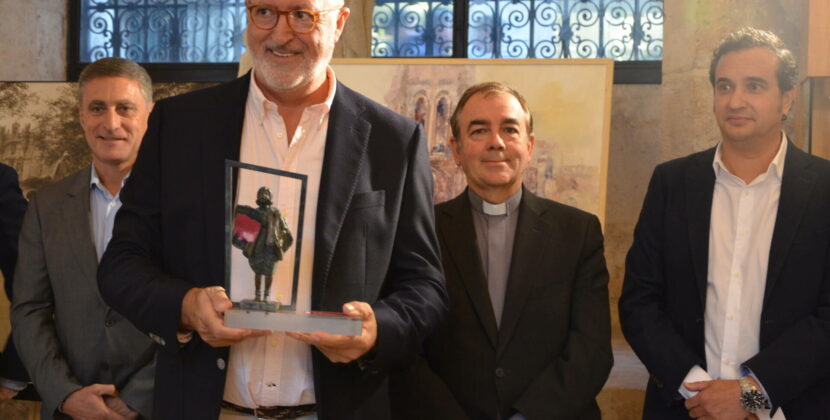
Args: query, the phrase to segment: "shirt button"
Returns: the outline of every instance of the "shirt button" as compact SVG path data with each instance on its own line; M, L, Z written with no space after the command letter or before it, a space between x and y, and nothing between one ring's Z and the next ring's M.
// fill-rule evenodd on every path
M114 321L112 320L106 320L105 322L105 326L108 327L108 328L113 326L114 325Z
M284 134L282 133L277 133L277 138L283 138L284 136Z
M226 362L222 358L218 358L216 363L219 370L224 370L226 366Z
M503 368L499 367L495 369L495 376L498 378L502 378L505 376L505 372Z

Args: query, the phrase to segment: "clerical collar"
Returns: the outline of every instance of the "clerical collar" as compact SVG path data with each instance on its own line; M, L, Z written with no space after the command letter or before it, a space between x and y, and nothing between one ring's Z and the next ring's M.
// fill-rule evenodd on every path
M516 211L520 203L522 195L522 187L512 196L502 203L495 204L487 202L477 194L470 188L467 188L468 196L473 209L488 216L507 216Z

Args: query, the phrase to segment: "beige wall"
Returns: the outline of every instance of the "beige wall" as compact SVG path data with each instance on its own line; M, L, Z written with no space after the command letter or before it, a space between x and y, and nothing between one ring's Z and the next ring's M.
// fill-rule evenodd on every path
M0 81L64 81L66 72L66 35L67 27L66 0L0 0Z
M711 90L708 80L708 68L711 51L722 35L741 26L749 25L772 30L781 35L798 57L807 48L800 44L807 19L807 2L800 0L665 0L663 85L615 85L613 100L606 224L606 254L611 275L610 295L613 316L616 325L616 305L622 281L625 257L651 172L657 163L713 146L719 136L711 115ZM22 2L15 0L0 0L0 39L4 48L0 51L0 80L63 80L65 74L66 22L65 1L41 0ZM637 385L644 386L644 373L626 347L616 327L614 336L617 366L609 387L600 398L606 420L638 419L642 395ZM369 49L341 46L338 55L353 56ZM363 6L350 23L368 20ZM363 39L365 31L344 35L350 39ZM7 314L0 312L0 324L7 322ZM3 408L0 404L0 417L9 418ZM349 2L352 9L357 10L357 2Z

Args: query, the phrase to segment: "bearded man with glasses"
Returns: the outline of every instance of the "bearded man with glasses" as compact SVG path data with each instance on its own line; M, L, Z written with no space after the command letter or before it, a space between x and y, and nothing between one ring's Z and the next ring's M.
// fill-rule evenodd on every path
M156 106L135 167L122 195L123 202L109 247L99 269L99 284L103 298L159 344L154 419L206 419L221 418L389 419L387 369L419 349L422 337L428 336L446 313L446 295L433 223L431 174L422 127L338 83L329 63L350 11L336 0L249 0L247 38L255 68L245 76L223 85L160 101ZM222 315L232 305L224 291L224 159L306 174L308 182L296 310L340 311L363 320L363 334L354 338L316 332L311 334L254 331L224 326ZM260 186L242 174L236 190L238 203L251 202Z

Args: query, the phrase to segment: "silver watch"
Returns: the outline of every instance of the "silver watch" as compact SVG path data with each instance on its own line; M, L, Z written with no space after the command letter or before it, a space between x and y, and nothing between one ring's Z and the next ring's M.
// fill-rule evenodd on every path
M767 407L767 399L757 386L745 376L738 380L742 391L740 399L740 403L742 408L751 413L755 413L760 410Z

